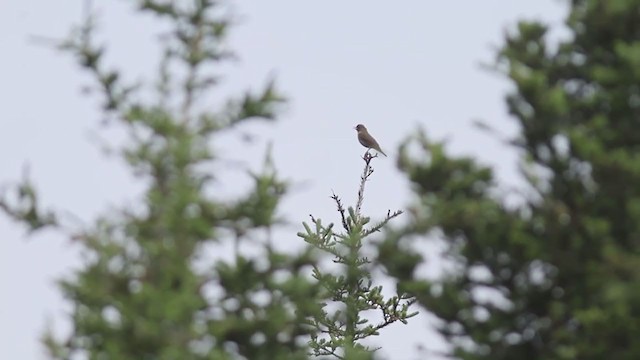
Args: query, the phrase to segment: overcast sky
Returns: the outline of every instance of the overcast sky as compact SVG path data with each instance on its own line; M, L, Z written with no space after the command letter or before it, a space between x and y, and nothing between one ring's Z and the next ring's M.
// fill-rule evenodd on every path
M510 85L505 80L480 68L481 63L491 63L506 29L521 18L538 19L559 27L565 12L564 2L554 0L344 1L255 0L236 2L233 9L243 19L229 40L242 61L222 68L225 78L222 94L260 85L272 75L291 102L275 126L255 125L241 128L258 139L249 147L235 133L216 142L224 157L245 162L251 167L259 164L267 141L273 140L275 162L282 175L298 184L281 209L288 218L290 235L278 240L285 244L302 241L294 236L310 212L328 221L337 221L334 205L328 197L333 189L350 205L355 199L363 149L357 142L354 125L364 123L390 157L376 160L376 171L368 187L364 212L375 218L383 216L387 209L401 209L411 201L405 179L394 166L398 144L420 124L434 139L449 138L453 153L471 155L495 167L503 184L518 184L514 154L490 137L470 126L472 119L482 119L510 135L517 129L507 115L503 98ZM46 206L53 204L87 222L110 209L134 202L141 188L117 159L105 157L97 141L118 138L118 131L105 131L99 124L101 119L97 101L81 94L81 88L91 82L70 57L29 41L31 35L62 38L81 19L82 1L0 0L0 185L18 179L26 162ZM45 359L39 338L49 318L61 332L65 330L67 307L53 282L80 264L79 253L67 240L48 231L27 240L24 230L0 216L0 359ZM101 39L110 44L109 63L125 71L130 79L152 79L158 57L153 32L156 28L151 18L135 16L127 1L94 1L101 14ZM375 339L389 359L410 359L417 342L432 350L444 349L441 339L429 329L430 317L421 315L406 325L393 325ZM233 181L218 191L237 193L245 183Z

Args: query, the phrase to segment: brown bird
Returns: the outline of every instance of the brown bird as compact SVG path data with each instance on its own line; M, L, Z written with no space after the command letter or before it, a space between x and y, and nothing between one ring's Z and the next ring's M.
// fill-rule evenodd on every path
M354 129L357 130L358 138L359 142L366 148L373 149L384 155L385 157L387 156L381 149L379 145L375 139L369 134L366 127L362 124L358 124Z

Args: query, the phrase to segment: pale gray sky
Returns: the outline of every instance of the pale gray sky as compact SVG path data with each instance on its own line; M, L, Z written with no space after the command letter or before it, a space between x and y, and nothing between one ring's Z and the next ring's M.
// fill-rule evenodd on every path
M558 0L417 1L328 0L320 2L285 0L236 2L235 9L244 22L232 32L231 43L242 61L224 68L224 92L259 86L272 73L290 100L288 110L275 126L255 125L242 128L261 139L253 146L245 147L236 134L220 140L220 148L227 157L258 165L267 140L273 140L276 165L283 175L300 184L281 209L291 222L289 237L283 237L282 243L301 241L294 235L310 212L326 221L337 221L334 205L328 197L333 189L350 205L355 198L363 151L352 128L358 123L365 123L391 158L377 161L376 170L368 189L364 211L373 217L385 215L387 209L402 208L410 201L404 178L395 168L396 146L420 123L433 138L451 138L451 149L457 154L470 154L495 167L504 183L518 184L512 152L470 126L472 119L481 118L508 134L515 131L514 122L507 117L503 98L509 84L503 79L480 69L479 63L492 61L505 29L520 18L537 18L559 27L566 8ZM117 160L105 158L97 146L95 134L118 138L118 131L101 132L97 102L80 94L80 88L91 82L70 58L29 41L29 35L61 37L81 18L82 1L0 0L0 100L0 185L19 178L24 163L31 163L31 174L46 204L55 204L87 221L113 207L133 203L140 188ZM53 282L80 263L78 251L60 236L47 232L25 240L24 230L0 216L0 359L45 359L39 340L47 319L52 319L62 331L67 307ZM102 35L111 48L108 60L133 78L153 76L157 55L152 33L155 28L151 18L134 16L126 1L94 1L101 13ZM430 349L444 349L441 341L429 328L429 317L420 316L406 325L393 325L375 339L389 359L409 359L417 342ZM241 187L229 183L220 191L237 192Z

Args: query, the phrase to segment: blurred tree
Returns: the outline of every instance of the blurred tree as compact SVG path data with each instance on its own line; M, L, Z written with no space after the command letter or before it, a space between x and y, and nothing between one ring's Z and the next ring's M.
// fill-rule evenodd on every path
M53 359L305 359L310 352L308 342L315 330L306 320L320 314L320 286L309 276L315 260L310 251L281 253L271 247L272 228L278 224L277 208L287 189L287 183L280 179L268 156L263 171L249 174L253 181L253 188L235 200L220 200L214 173L205 172L203 166L220 161L210 146L219 132L256 118L274 120L283 99L271 83L258 93L249 92L217 112L197 104L216 84L212 67L230 56L224 42L231 21L220 1L200 0L178 2L139 0L140 11L157 15L172 27L163 40L164 56L155 88L157 96L151 102L147 84L126 84L121 72L107 69L104 63L105 48L94 43L94 20L91 15L68 39L59 43L59 48L71 54L93 75L104 99L104 110L112 123L125 129L129 138L121 153L133 171L147 185L141 203L103 216L93 225L77 230L61 222L55 211L44 211L39 207L37 193L27 178L0 199L0 207L9 215L24 222L33 230L51 226L65 232L83 248L85 264L71 276L61 281L60 286L72 305L70 335L62 337L48 332L43 338ZM240 244L252 244L253 255L243 253Z
M520 126L520 132L511 143L522 155L521 170L528 185L518 204L507 206L489 168L478 165L473 159L449 157L441 143L434 143L421 134L411 142L423 150L419 157L410 157L405 147L399 163L412 182L417 197L410 210L411 224L390 234L379 251L379 258L400 282L399 289L417 295L418 302L441 319L439 330L453 344L452 356L464 359L640 359L640 236L640 44L640 0L572 0L566 23L569 34L557 43L546 38L547 27L537 22L522 22L507 37L496 63L516 88L507 98L508 108ZM447 271L435 280L415 269L424 260L413 251L410 243L423 236L442 239L446 246Z
M379 330L398 321L407 324L407 319L418 314L415 312L409 313L409 307L416 301L409 295L403 292L385 299L382 286L374 286L372 274L376 264L364 255L365 244L371 243L368 238L385 227L394 218L402 214L402 211L387 211L384 220L369 226L371 219L363 215L361 210L365 195L365 185L374 172L371 162L375 158L367 151L363 157L365 164L361 178L355 207L345 208L340 198L333 193L332 198L337 205L342 231L337 231L332 222L325 226L320 219L311 216L312 227L304 222L305 232L297 234L308 243L331 256L333 263L338 265L332 269L328 266L314 266L313 276L325 290L325 296L328 300L323 303L323 312L311 319L310 323L317 332L312 335L311 347L315 356L329 355L341 359L372 359L375 349L361 344L361 340L379 334ZM371 311L378 313L382 320L374 324L370 324Z

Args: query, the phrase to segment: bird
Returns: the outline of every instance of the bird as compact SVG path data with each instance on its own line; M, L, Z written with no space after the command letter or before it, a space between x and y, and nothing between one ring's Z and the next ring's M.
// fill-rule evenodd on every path
M366 127L362 124L358 124L354 129L357 131L358 139L360 144L367 148L375 150L382 154L386 157L387 156L381 149L379 145L375 139L370 135Z

